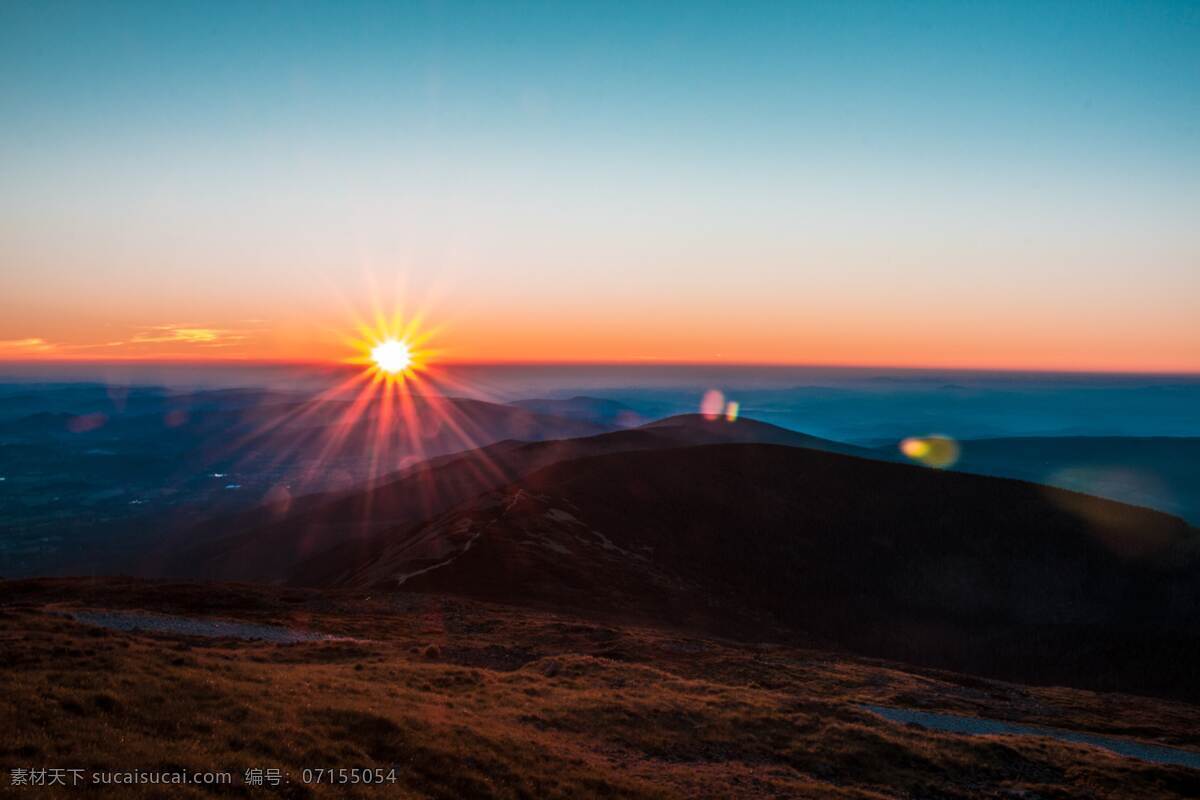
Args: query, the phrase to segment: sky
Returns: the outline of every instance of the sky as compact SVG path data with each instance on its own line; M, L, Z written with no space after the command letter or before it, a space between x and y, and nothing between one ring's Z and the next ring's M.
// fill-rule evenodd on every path
M446 360L766 363L1200 372L1200 5L1193 2L934 2L193 3L11 2L0 12L0 359L339 359L347 356L345 334L374 310L418 315Z

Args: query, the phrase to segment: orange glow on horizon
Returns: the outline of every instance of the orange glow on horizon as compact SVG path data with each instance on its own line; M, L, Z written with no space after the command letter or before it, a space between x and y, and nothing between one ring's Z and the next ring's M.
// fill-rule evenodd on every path
M1200 366L1190 361L1157 361L1152 364L1087 360L1009 360L969 362L961 360L919 359L914 360L785 358L696 358L656 356L526 357L464 356L438 359L444 367L481 366L641 366L647 365L680 366L879 369L884 370L930 370L1072 374L1199 375ZM111 354L97 355L61 354L31 356L0 351L0 364L195 364L288 365L320 368L344 365L346 361L335 356L289 354L203 355L188 353L158 354Z
M434 359L441 364L664 364L839 367L1070 372L1200 373L1200 353L1190 332L1163 346L1150 331L1138 330L1111 337L1080 329L1054 329L1028 323L1018 329L1002 326L907 327L902 320L879 319L866 326L850 320L745 318L730 311L728 328L694 324L683 314L640 315L634 324L568 318L558 313L519 317L507 310L455 308L454 326L427 326L419 314L402 320L378 313L353 327L355 334L347 340L344 321L339 324L326 309L300 308L282 319L245 324L234 321L213 320L120 329L107 324L85 329L78 321L63 320L61 331L19 329L0 341L0 361L156 362L214 362L376 365L370 351L390 338L407 346L416 369ZM430 346L432 333L437 333L437 353Z

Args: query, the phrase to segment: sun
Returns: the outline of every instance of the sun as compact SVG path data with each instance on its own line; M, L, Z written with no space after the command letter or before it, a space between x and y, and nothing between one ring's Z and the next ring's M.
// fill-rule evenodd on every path
M342 339L352 354L341 362L361 368L358 374L362 379L387 389L399 388L414 381L419 383L422 375L428 375L432 363L438 356L438 351L429 346L438 329L424 327L421 314L404 314L397 312L390 315L377 311L373 319L356 319L354 332L342 334Z
M394 375L408 369L412 363L412 355L409 347L404 341L388 338L371 348L371 358L376 366L382 371L390 375Z

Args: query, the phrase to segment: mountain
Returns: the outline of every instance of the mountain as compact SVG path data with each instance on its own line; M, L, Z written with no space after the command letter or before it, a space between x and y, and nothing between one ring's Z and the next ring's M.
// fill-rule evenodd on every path
M215 519L177 539L149 560L143 572L242 580L278 580L288 576L293 565L335 547L364 554L374 548L376 537L398 526L415 524L554 463L592 455L730 442L772 443L874 456L872 451L817 438L752 420L709 420L696 414L670 418L639 428L586 437L538 442L505 441L475 450L438 457L405 470L366 489L301 498L285 509L273 504L242 515Z
M668 417L645 425L642 429L653 431L675 439L680 443L699 444L740 443L775 444L850 455L877 460L896 460L892 453L871 448L861 447L810 435L748 418L741 418L731 423L722 418L711 419L698 414L688 414Z
M357 406L348 401L249 389L183 393L89 385L27 388L0 395L0 460L0 575L128 570L130 554L145 555L150 544L175 543L174 534L212 518L226 518L268 502L271 510L309 493L345 490L371 480L385 463L388 471L448 453L515 438L529 440L585 436L611 429L605 426L472 399L406 396L393 409L392 424L385 426L386 408L380 401ZM48 411L25 412L36 405L38 392L45 392Z
M863 653L1035 681L1069 680L1106 688L1196 694L1190 666L1200 654L1200 534L1175 517L1081 494L1015 481L862 459L802 448L755 444L730 444L620 452L561 461L420 524L398 526L367 548L341 546L297 567L295 581L362 590L440 592L508 603L578 609L611 617L655 619L742 636L782 630L804 631Z
M561 399L539 398L519 400L509 404L531 411L543 414L549 414L570 419L579 419L614 427L634 427L647 421L630 406L615 400L583 396Z
M955 468L961 471L1025 479L1165 511L1183 517L1193 524L1200 524L1200 437L1016 437L1012 438L973 439L961 442L961 457Z

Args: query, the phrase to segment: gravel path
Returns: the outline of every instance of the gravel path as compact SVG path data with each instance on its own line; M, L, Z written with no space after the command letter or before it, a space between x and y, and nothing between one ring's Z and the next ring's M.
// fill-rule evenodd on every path
M1200 769L1200 753L1179 748L1148 744L1132 740L1062 729L1012 723L966 716L871 705L862 705L864 709L891 721L906 724L915 724L928 729L968 735L1018 735L1046 737L1101 748L1119 755L1149 762Z

